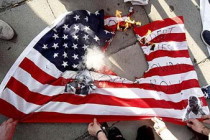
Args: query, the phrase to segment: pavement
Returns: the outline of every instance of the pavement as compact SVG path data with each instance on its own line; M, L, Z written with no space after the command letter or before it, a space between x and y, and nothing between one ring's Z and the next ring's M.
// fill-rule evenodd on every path
M129 3L124 3L123 0L90 0L86 1L82 0L9 0L11 1L4 0L0 0L0 19L1 19L9 23L14 29L17 35L12 41L6 41L0 40L0 80L1 82L9 69L21 53L35 36L45 28L50 25L60 15L68 11L83 9L93 12L100 9L104 9L106 14L115 15L115 10L120 10L125 14L127 14L129 7L133 5ZM210 66L210 61L207 49L200 37L200 33L202 29L199 7L199 0L186 0L182 1L178 0L150 0L149 5L143 6L133 6L135 11L133 18L142 22L142 26L152 21L169 17L184 16L187 39L189 47L190 56L197 72L200 86L204 86L210 84L210 74L208 74ZM112 70L121 76L134 81L134 77L141 77L147 68L147 63L145 60L142 50L135 44L137 42L132 30L128 30L127 32L118 32L116 36L113 40L106 53L109 59L109 64ZM44 124L36 123L27 123L23 124L19 124L13 140L73 140L83 135L87 130L87 124L71 123L73 124L51 123ZM118 122L114 125L118 126L127 140L135 140L137 129L139 126L146 125L152 126L152 122L148 120L142 121L124 121ZM193 133L185 126L181 126L169 123L166 123L167 126L176 137L180 140L193 140ZM0 115L0 123L7 119L6 117ZM156 139L161 139L156 135L155 135ZM110 125L115 122L109 122ZM88 139L93 139L89 137Z

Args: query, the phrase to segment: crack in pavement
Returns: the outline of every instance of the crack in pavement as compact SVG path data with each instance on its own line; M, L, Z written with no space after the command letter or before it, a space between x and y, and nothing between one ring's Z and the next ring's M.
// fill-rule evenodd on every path
M8 3L6 4L10 4L4 7L0 8L0 13L4 12L5 11L19 6L23 5L28 1L32 1L30 0L22 0L22 1L14 3Z
M48 0L46 0L51 11L55 19L56 19L56 17L51 7L51 5L50 5Z
M208 61L210 61L210 56L208 56L208 57L197 63L195 63L195 66L199 66L197 65L202 64Z

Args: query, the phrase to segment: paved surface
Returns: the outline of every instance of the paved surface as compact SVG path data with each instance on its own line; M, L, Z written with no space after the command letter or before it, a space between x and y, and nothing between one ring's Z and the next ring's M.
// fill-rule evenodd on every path
M53 20L63 13L67 11L82 9L86 9L93 12L100 9L104 9L106 14L114 15L116 9L121 10L126 15L131 4L127 3L123 3L123 0L90 0L86 1L82 0L33 0L29 1L25 0L0 0L0 19L1 19L9 23L15 30L17 34L16 38L9 42L0 40L0 79L1 81L17 58L35 36L47 26L51 24ZM141 21L143 25L155 20L180 15L184 16L190 55L195 66L201 87L210 84L210 74L208 74L210 66L210 61L207 59L208 55L207 50L200 38L200 34L202 26L200 18L199 7L199 0L184 0L186 1L178 0L150 0L150 4L146 6L134 6L135 12L134 19ZM136 40L131 29L126 32L118 32L107 52L110 61L110 65L115 72L121 76L133 80L136 76L140 77L147 68L147 64L143 55L142 50L136 45ZM85 133L87 129L87 124L19 124L14 139L17 140L65 140L74 139ZM135 139L137 128L142 125L146 124L152 126L152 121L131 121L129 122L120 122L116 124L122 131L126 139L131 140ZM167 123L168 128L181 140L187 140L192 138L193 134L184 126L180 126L169 123ZM7 119L3 116L0 116L0 123ZM128 47L133 44L135 46ZM155 139L159 139L157 135ZM111 125L113 121L108 124Z

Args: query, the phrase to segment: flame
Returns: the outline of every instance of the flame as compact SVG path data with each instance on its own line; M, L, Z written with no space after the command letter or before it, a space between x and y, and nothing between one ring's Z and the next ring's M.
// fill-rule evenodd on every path
M132 19L128 16L125 21L124 19L123 21L122 14L121 16L122 12L118 10L116 10L116 14L115 14L117 18L117 30L124 31L125 31L129 28L133 26L131 25L135 25L140 26L141 24L141 22L137 22L134 20L130 20ZM122 21L126 22L124 23L119 23Z

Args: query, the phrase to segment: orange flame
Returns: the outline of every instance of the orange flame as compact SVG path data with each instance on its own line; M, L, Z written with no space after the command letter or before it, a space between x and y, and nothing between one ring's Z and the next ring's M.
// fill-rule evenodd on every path
M118 10L116 10L117 24L117 30L124 31L125 31L133 25L135 25L140 26L141 24L141 22L136 22L135 20L131 20L130 16L129 18L128 16L127 18L124 22L126 23L122 24L123 23L120 24L121 21L123 21L122 17L121 13L122 15L122 12Z

